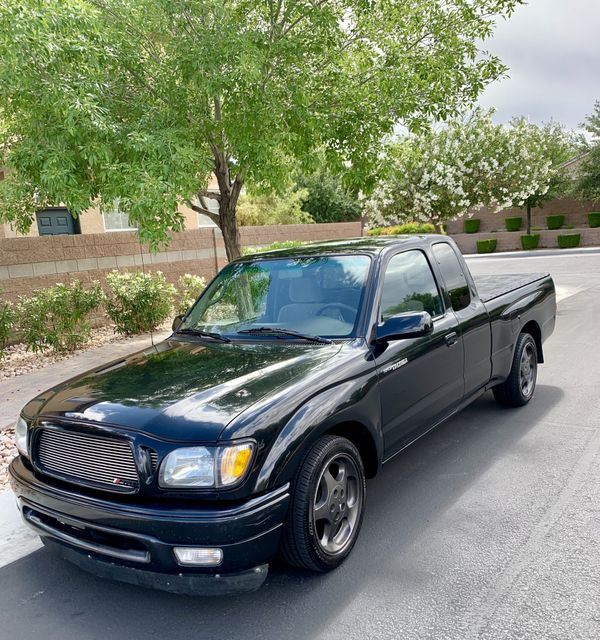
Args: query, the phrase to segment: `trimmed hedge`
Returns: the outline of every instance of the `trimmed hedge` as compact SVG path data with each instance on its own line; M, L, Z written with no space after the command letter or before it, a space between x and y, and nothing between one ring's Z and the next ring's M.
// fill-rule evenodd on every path
M540 234L533 234L529 235L525 234L526 235L521 235L521 245L524 250L532 250L537 248L539 244L540 238Z
M589 212L588 215L588 220L589 226L593 228L600 227L600 212Z
M435 229L434 225L430 223L410 222L404 224L387 227L375 227L367 232L369 236L393 235L412 234L430 234L435 233Z
M507 231L512 232L519 231L521 227L522 223L522 217L506 217L505 220L505 224Z
M554 215L550 215L546 217L547 227L550 230L556 230L561 228L564 224L565 216L560 214L556 214Z
M473 218L474 219L464 219L464 233L477 233L480 228L481 220Z
M574 248L579 246L581 237L580 234L566 234L562 235L558 235L557 238L559 248Z
M480 240L476 242L477 248L477 252L481 254L492 253L496 250L497 243L497 239L488 239L484 240Z

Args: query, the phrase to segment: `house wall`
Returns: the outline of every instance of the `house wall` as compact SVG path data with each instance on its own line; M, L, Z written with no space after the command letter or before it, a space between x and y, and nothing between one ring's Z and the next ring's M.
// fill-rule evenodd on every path
M3 291L2 297L12 301L18 300L19 296L28 296L36 289L79 279L85 282L102 281L105 274L113 269L162 271L170 282L175 282L183 273L192 273L210 279L227 263L224 245L220 229L204 227L173 234L171 244L164 250L152 255L146 246L140 244L135 232L96 233L35 237L0 238L0 287ZM259 227L246 227L241 229L243 246L263 246L278 240L323 240L361 236L362 229L360 222L332 224L290 225Z

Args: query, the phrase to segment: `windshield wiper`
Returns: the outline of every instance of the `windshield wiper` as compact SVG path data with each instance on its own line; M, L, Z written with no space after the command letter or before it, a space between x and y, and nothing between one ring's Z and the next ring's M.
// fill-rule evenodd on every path
M275 335L284 335L319 343L327 344L331 344L332 340L318 336L303 333L290 329L275 327L258 327L254 328L245 329L238 331L238 334L260 335L262 334L266 335L270 334Z
M180 329L175 332L176 334L191 335L201 337L206 337L214 339L223 342L228 343L232 341L230 339L220 334L213 332L204 331L197 329L187 328L183 328L185 329Z

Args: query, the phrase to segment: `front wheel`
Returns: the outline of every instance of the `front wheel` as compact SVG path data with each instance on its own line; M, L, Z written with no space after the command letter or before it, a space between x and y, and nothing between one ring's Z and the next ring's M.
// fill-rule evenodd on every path
M524 333L518 337L510 373L505 382L493 388L494 397L501 404L514 407L526 405L533 396L537 378L537 349L535 341L530 334Z
M355 446L347 439L337 436L324 436L317 441L304 460L296 481L281 544L281 554L287 563L316 572L325 572L337 568L350 553L356 541L362 523L365 498L365 475L361 457Z

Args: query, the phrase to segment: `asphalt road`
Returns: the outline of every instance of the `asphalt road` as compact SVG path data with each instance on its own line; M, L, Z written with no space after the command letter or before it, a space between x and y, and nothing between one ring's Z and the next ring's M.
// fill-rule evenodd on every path
M203 599L176 596L95 579L42 549L0 569L0 638L61 640L178 638L243 639L417 639L600 639L600 351L600 252L503 258L495 256L469 260L474 273L518 273L550 270L559 288L570 295L561 301L555 334L545 346L547 363L540 370L536 395L528 406L517 410L498 407L490 393L392 461L367 488L367 510L362 533L351 558L335 573L318 577L279 566L273 568L265 586L258 592L233 598Z

